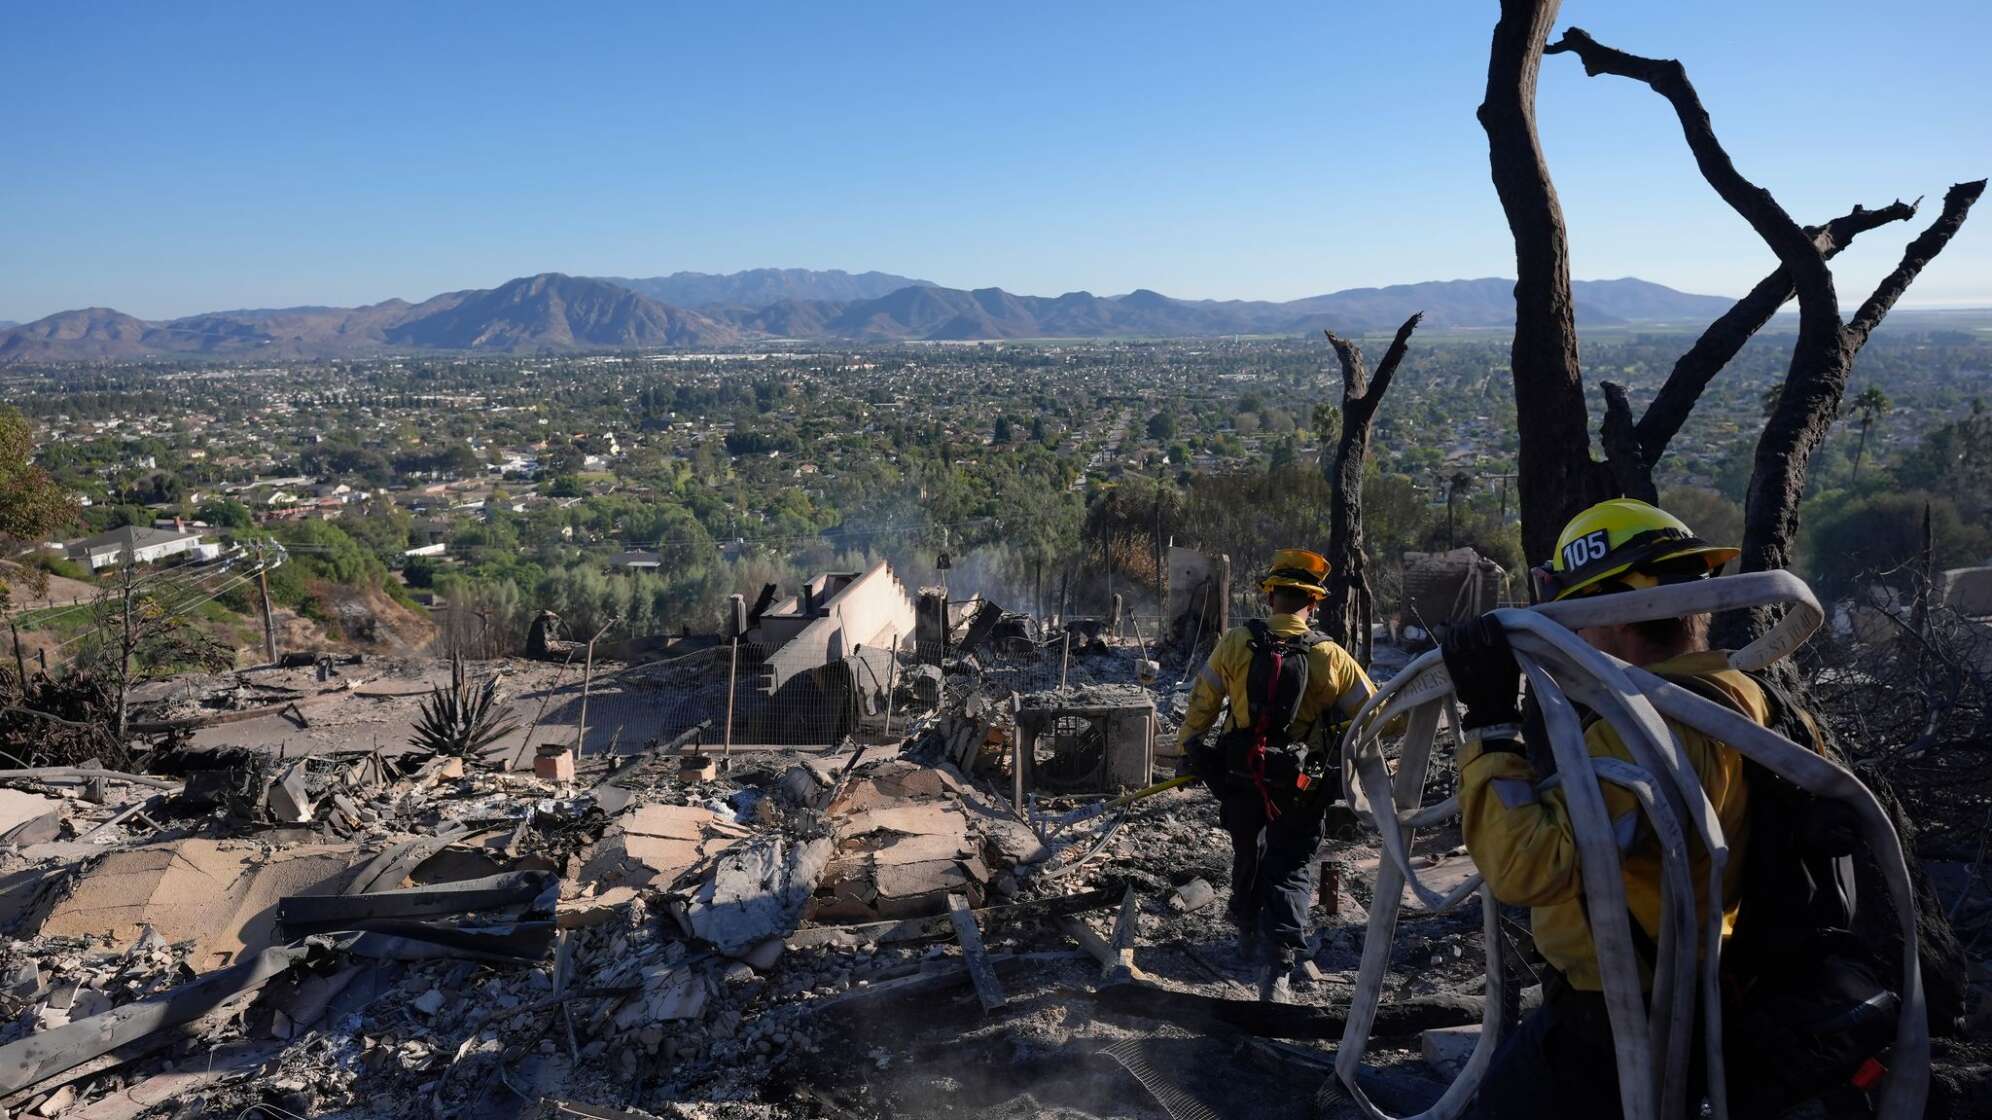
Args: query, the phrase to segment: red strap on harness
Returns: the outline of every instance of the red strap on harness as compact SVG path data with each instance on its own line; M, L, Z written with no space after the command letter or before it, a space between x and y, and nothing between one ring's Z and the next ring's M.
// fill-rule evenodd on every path
M1268 821L1275 820L1280 815L1265 779L1266 753L1273 707L1277 699L1283 656L1277 649L1271 653L1273 669L1269 675L1269 693L1254 726L1255 739L1248 757L1249 771L1256 789L1260 793Z

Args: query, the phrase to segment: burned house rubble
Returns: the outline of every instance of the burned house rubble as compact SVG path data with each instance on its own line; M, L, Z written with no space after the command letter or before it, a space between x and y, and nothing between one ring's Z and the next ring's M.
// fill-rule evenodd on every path
M623 663L542 628L542 659L473 664L457 675L487 681L517 726L464 755L414 748L410 731L452 674L432 662L271 667L176 679L133 706L137 766L25 767L0 773L0 999L0 1115L128 1120L217 1116L442 1117L1355 1117L1331 1073L1383 858L1371 836L1349 832L1322 847L1314 949L1291 1004L1258 1003L1223 909L1231 853L1210 796L1191 786L1140 796L1176 770L1172 745L1185 694L1212 634L1147 645L1132 618L1042 619L906 588L883 565L742 605L732 631L704 648ZM1425 911L1408 895L1362 1080L1370 1100L1396 1113L1429 1105L1471 1050L1480 1019L1480 921L1470 913ZM1435 879L1471 873L1455 830L1419 833L1415 854ZM1179 604L1195 633L1222 598L1200 594ZM828 694L842 722L798 721ZM1966 917L1992 911L1983 892L1960 887Z

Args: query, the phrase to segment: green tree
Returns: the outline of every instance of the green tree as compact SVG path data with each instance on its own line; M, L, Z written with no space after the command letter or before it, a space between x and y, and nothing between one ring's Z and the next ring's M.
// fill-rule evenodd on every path
M1744 511L1741 505L1718 491L1699 487L1681 486L1663 489L1659 495L1659 506L1682 520L1698 536L1712 544L1726 546L1738 546L1742 538L1744 527Z
M197 519L205 522L211 527L223 529L244 529L254 527L253 513L245 504L231 499L211 499L198 506L194 512Z
M1174 437L1176 430L1175 416L1163 410L1151 416L1147 422L1146 428L1149 438L1158 441L1166 441Z
M1906 454L1894 473L1901 486L1951 495L1958 505L1961 516L1983 526L1992 515L1992 411L1976 399L1965 417L1927 432L1915 449Z
M1013 435L1011 421L1007 415L999 415L995 421L992 438L995 444L1007 444L1012 441Z
M1921 552L1925 509L1929 511L1934 567L1938 570L1980 560L1992 546L1992 537L1983 526L1966 523L1950 496L1918 492L1876 494L1842 503L1815 503L1804 538L1808 573L1823 599L1845 598L1866 583L1873 582L1913 592L1917 560Z
M34 446L30 422L15 407L0 408L0 543L11 556L26 546L37 545L75 522L78 511L73 500L43 469L34 464ZM8 606L11 588L0 579L0 609Z

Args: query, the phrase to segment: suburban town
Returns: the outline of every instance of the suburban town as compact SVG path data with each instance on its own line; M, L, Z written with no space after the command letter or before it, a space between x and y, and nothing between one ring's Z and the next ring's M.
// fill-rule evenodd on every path
M21 8L8 22L25 102L3 104L11 224L0 304L0 1120L1232 1120L1992 1120L1992 256L1983 222L1986 12L1958 3L1609 6L1586 0L1444 5L851 10L781 3L754 22L712 6L492 4L477 7Z

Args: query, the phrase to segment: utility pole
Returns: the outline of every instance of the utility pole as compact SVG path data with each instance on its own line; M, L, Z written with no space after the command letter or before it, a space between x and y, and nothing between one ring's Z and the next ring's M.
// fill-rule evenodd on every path
M267 580L267 567L263 542L258 540L256 544L257 576L259 584L261 612L264 636L264 647L267 663L274 665L277 661L277 655L270 595Z

